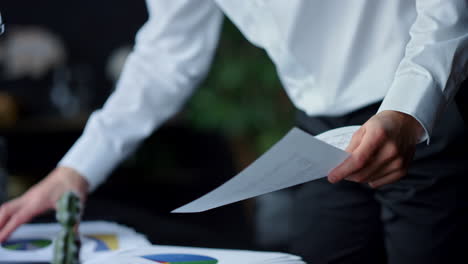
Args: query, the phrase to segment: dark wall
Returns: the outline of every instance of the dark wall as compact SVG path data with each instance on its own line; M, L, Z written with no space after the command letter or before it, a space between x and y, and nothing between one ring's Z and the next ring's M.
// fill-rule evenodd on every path
M107 97L113 87L113 83L106 77L105 67L110 54L119 47L133 43L136 32L143 25L147 18L147 13L144 1L106 0L93 1L89 0L73 1L60 1L56 0L40 1L13 0L0 2L0 9L6 24L6 33L4 37L8 37L8 29L13 30L18 25L35 25L45 28L58 35L65 43L67 54L67 66L71 69L84 68L90 80L88 85L92 93L92 100L91 107L95 108L101 105ZM28 113L35 112L42 112L46 99L43 95L47 93L53 78L50 74L39 80L22 79L11 81L0 80L0 90L6 90L15 95L19 95L24 103ZM40 98L42 105L24 97L24 94L31 94L34 99Z

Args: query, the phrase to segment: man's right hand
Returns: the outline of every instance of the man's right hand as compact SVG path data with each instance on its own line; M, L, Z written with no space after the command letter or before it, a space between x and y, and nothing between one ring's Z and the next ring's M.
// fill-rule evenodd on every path
M0 243L5 241L11 234L15 230L21 225L29 221L36 216L50 209L54 209L57 201L66 191L75 191L80 197L83 203L86 198L88 190L88 184L84 177L74 170L70 168L62 167L58 167L50 173L47 177L27 191L26 193L19 197L0 206Z

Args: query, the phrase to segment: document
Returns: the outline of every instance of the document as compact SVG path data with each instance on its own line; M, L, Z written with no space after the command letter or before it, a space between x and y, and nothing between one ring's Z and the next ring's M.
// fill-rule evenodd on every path
M135 264L158 263L183 263L187 264L191 263L196 264L306 264L299 256L277 252L267 252L239 250L214 249L186 247L153 245L153 246L137 248L138 249L122 250L118 251L110 255L94 258L84 262L83 264Z
M356 126L344 127L328 131L315 137L303 131L298 128L294 128L268 151L237 175L219 187L198 199L171 212L174 213L188 213L201 212L225 205L310 181L324 177L334 168L346 159L349 154L344 150L351 139L353 134L360 127Z
M333 146L340 149L345 150L348 145L350 142L353 135L360 127L361 126L345 126L347 127L342 127L335 129L330 130L320 134L315 137L316 138Z
M184 263L203 264L274 264L305 264L299 256L277 252L265 252L241 250L213 249L189 247L167 246L151 245L144 236L127 227L113 223L100 222L84 222L80 224L80 228L82 245L80 257L83 264L126 264L167 263L180 264ZM50 264L53 256L54 239L61 228L58 224L29 224L19 228L8 241L0 245L0 264Z
M55 239L62 228L59 224L55 223L49 224L26 224L17 229L8 240L0 245L0 264L17 263L15 264L28 263L48 263L52 261ZM80 253L81 260L85 260L107 254L120 249L126 249L151 245L149 241L142 235L127 227L110 222L98 221L91 221L80 223L80 238L82 245Z

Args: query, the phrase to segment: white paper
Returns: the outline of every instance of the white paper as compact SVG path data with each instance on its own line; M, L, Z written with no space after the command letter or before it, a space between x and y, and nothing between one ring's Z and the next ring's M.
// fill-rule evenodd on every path
M173 213L185 213L200 212L253 197L324 177L334 168L346 159L348 155L343 149L343 146L348 144L352 134L359 127L344 127L321 134L321 137L324 141L318 139L308 134L297 128L294 128L268 151L240 173L216 189L196 200L173 211ZM324 142L330 142L331 145ZM340 147L340 149L333 145Z
M79 226L82 245L80 256L81 260L89 259L101 255L109 254L113 250L124 249L151 245L143 235L137 233L131 229L124 226L113 223L98 221L93 222L82 222ZM22 226L14 232L10 238L6 242L25 240L29 241L46 240L53 241L50 245L42 248L25 250L14 250L5 248L5 243L0 246L0 263L3 261L12 261L17 262L21 261L48 262L52 260L54 244L54 241L61 229L60 224L55 223L51 224L27 224Z
M276 252L266 252L239 250L214 249L168 246L151 246L137 249L127 250L120 251L108 256L91 259L82 264L134 264L169 263L178 263L170 259L178 256L190 258L191 257L195 258L200 257L207 258L203 263L215 264L301 264L305 264L300 257L294 255ZM144 257L152 256L155 261L148 260ZM187 263L190 263L190 259L186 259Z
M345 150L346 148L349 144L353 135L360 127L361 126L345 126L347 127L342 127L327 131L316 136L316 138L327 143L340 149Z

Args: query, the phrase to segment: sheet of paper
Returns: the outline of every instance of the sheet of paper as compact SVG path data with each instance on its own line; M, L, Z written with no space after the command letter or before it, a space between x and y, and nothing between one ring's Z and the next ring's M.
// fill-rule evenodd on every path
M330 142L335 145L341 147L349 141L353 132L359 127L346 127L327 132L321 136L324 141L320 140L297 128L294 128L284 137L258 159L237 175L216 189L196 200L173 211L173 213L184 213L201 212L225 205L271 192L324 177L334 168L347 158L348 153L325 142Z
M267 252L240 250L212 249L204 248L181 247L173 246L151 246L136 249L120 251L108 256L90 259L82 264L129 264L164 263L192 263L215 264L301 264L305 264L299 256L276 252Z
M323 133L316 136L316 138L327 143L340 149L345 150L346 148L349 144L353 135L360 127L361 126L345 126L347 127L342 127L327 131Z
M14 232L8 240L0 245L0 264L9 262L48 262L52 260L54 244L54 240L61 229L60 224L55 223L51 224L30 224L24 225ZM82 222L80 225L80 233L82 245L80 257L83 260L110 253L114 250L146 246L150 245L149 241L142 235L137 233L131 229L114 223L97 221L91 222Z

